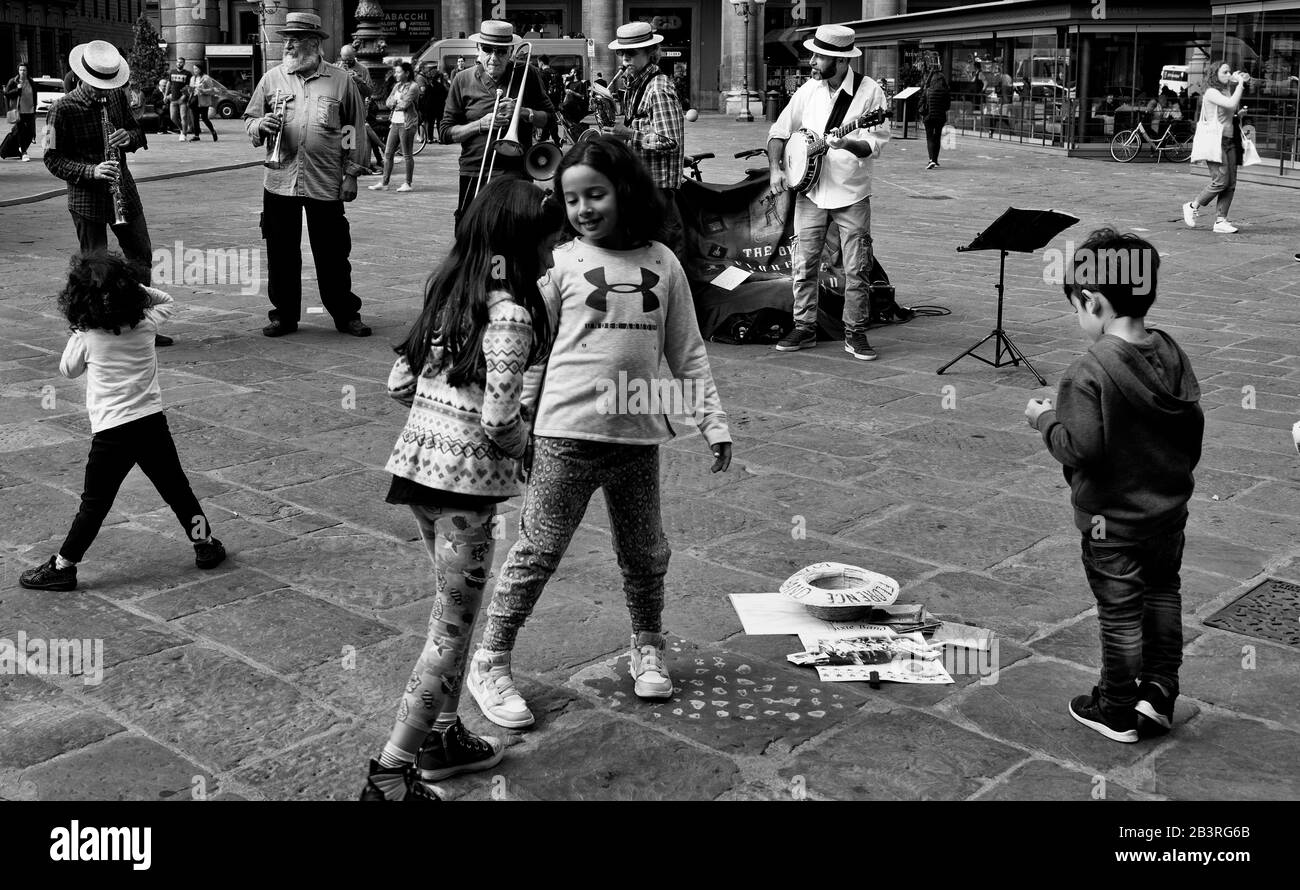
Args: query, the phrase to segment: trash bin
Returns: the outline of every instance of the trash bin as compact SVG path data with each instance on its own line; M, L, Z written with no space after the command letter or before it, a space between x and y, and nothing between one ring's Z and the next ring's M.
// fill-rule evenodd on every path
M774 122L778 119L783 105L781 93L773 89L768 91L765 95L765 116L767 121Z

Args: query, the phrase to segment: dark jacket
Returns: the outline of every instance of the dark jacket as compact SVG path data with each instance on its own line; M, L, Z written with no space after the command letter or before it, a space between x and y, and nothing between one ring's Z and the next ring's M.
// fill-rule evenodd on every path
M939 70L932 70L927 72L922 82L918 105L919 117L923 120L945 120L950 106L950 87L944 75Z
M1060 383L1056 408L1040 415L1036 424L1050 453L1063 464L1065 477L1070 484L1077 528L1089 534L1098 526L1093 517L1105 518L1104 537L1132 541L1183 528L1194 484L1193 471L1201 456L1204 417L1199 404L1200 388L1187 356L1169 334L1154 329L1148 342L1136 345L1106 334L1068 368Z
M4 94L7 100L11 103L9 107L13 109L19 108L19 101L21 96L21 92L25 89L30 92L33 109L35 109L37 101L36 93L34 84L29 77L26 82L25 87L20 87L18 78L16 75L6 83L4 89Z

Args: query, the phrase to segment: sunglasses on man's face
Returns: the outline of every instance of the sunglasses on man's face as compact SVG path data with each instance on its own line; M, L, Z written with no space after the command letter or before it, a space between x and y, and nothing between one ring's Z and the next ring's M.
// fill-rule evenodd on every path
M510 54L513 48L509 46L488 46L480 45L479 49L480 53L487 55L500 56L506 56Z

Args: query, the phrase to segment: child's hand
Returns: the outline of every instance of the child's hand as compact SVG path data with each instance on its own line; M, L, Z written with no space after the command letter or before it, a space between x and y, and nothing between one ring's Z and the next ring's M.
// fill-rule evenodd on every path
M710 472L715 473L727 470L730 466L732 454L732 443L726 442L710 446L715 459Z
M1040 415L1045 412L1053 409L1050 399L1031 399L1028 403L1024 413L1030 425L1035 426Z

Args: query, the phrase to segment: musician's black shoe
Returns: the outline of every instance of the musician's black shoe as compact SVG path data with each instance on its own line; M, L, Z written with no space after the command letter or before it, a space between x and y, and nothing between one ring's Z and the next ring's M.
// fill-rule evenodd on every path
M174 341L172 338L159 334L155 334L155 347L167 347L173 345Z
M295 332L298 328L297 323L288 323L276 320L268 324L262 329L262 333L268 337L280 337Z
M938 168L939 166L938 161L930 160L925 168L928 170Z
M846 334L845 351L852 355L859 360L870 361L874 360L878 357L876 352L870 345L865 334Z
M815 330L807 330L796 327L776 343L775 349L779 351L797 351L802 349L815 347L817 342L817 335Z
M367 337L371 335L372 331L370 327L366 325L358 318L342 324L336 324L336 330L356 337Z

